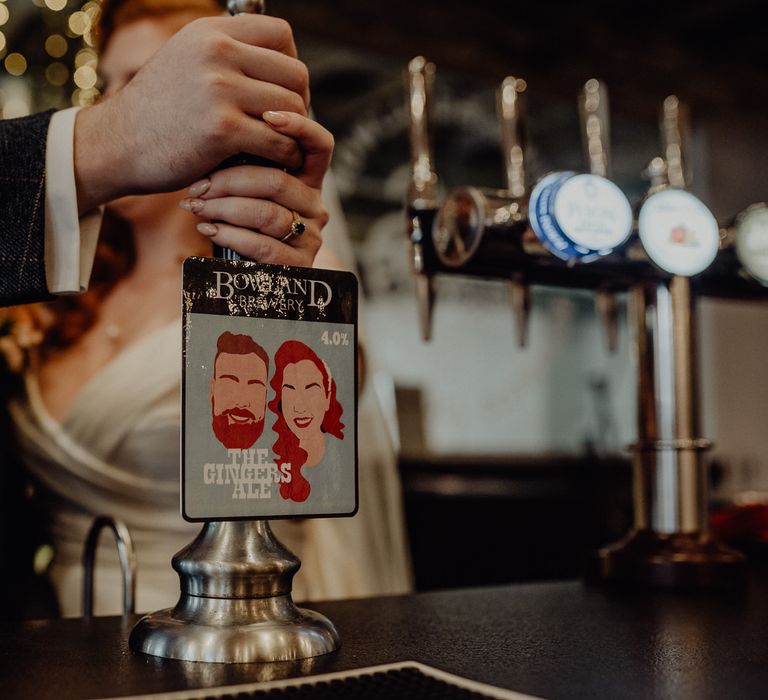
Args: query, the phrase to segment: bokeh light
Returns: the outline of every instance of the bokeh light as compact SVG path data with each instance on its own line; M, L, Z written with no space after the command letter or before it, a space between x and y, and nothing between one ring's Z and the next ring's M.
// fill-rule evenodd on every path
M53 34L46 39L45 46L45 50L51 57L60 58L66 54L68 50L68 42L61 34Z
M9 18L10 14L8 9L5 4L0 4L0 27L6 24Z
M73 106L80 106L82 107L94 104L98 99L101 94L99 90L95 88L89 89L77 89L73 92L71 100Z
M88 90L94 88L98 79L97 73L93 67L88 65L84 65L76 69L74 75L74 81L77 86L78 87L84 90Z
M91 28L91 19L86 13L79 11L74 13L69 17L68 26L72 33L78 36L85 34Z
M45 5L51 10L56 11L60 11L64 9L67 4L67 0L45 0Z
M0 53L1 53L5 50L6 44L6 40L5 36L1 31L0 33Z
M55 62L46 67L46 80L52 85L59 87L65 85L69 77L69 70L63 63Z
M97 61L97 54L93 49L85 48L77 52L74 63L75 67L78 68L82 66L89 66L96 69Z
M5 59L4 64L7 72L11 75L16 76L20 76L24 74L27 68L27 61L23 55L14 52L8 55Z

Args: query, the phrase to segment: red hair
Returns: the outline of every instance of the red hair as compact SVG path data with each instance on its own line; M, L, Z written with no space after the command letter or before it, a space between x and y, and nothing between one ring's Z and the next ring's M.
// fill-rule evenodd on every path
M198 17L219 15L224 11L225 0L103 0L99 17L96 26L96 37L99 49L103 51L116 30L133 22L148 18L161 18L173 15L186 15L190 20Z
M289 365L305 360L313 362L323 377L323 386L326 396L330 396L329 407L324 416L321 425L321 431L342 440L344 425L340 420L343 409L336 396L337 392L336 382L331 376L325 362L308 346L300 341L288 340L282 344L275 355L275 371L270 384L276 395L268 405L277 417L272 429L279 435L273 446L278 466L286 464L291 477L291 481L280 485L281 496L286 500L305 501L310 492L310 484L302 474L301 470L307 459L307 453L300 445L299 440L289 428L283 416L282 407L282 387L285 368Z

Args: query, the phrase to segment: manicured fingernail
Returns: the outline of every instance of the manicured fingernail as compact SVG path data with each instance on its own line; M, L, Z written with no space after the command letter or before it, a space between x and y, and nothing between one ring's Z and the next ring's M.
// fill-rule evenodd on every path
M267 111L262 114L264 120L268 123L275 126L284 126L288 124L289 120L288 116L284 112L274 111Z
M197 230L202 234L209 237L214 236L218 232L218 228L216 225L209 223L202 223L197 225Z
M193 197L197 197L202 194L206 192L209 188L211 184L211 180L206 178L192 184L188 189L188 194Z
M205 203L202 199L183 199L178 203L181 208L196 214L200 212L203 208Z

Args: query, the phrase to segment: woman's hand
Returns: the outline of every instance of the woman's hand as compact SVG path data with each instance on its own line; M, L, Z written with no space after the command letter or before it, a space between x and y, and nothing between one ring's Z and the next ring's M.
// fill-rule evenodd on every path
M290 173L277 168L250 165L238 166L219 171L191 186L188 191L191 197L180 201L181 207L209 221L198 225L198 230L220 246L233 249L243 257L260 262L310 267L322 241L321 232L329 217L321 201L322 180L329 166L334 143L332 135L316 122L297 113L285 112L265 112L264 121L280 134L295 138L304 153L304 164L300 170ZM305 230L299 235L289 235L297 216Z

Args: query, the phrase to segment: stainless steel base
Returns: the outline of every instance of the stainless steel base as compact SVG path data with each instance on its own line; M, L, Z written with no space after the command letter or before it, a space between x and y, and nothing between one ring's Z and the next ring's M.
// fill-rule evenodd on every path
M175 608L163 610L146 616L134 627L130 637L130 645L133 650L154 656L188 661L230 663L268 662L296 660L327 654L339 648L340 639L332 623L319 613L297 607L291 599L290 595L264 599L242 600L211 599L184 595ZM238 624L230 624L233 619L241 620Z
M662 534L647 529L633 531L621 541L598 551L598 577L607 582L640 586L680 589L737 589L746 585L746 563L744 555L724 546L704 533L684 533Z
M274 662L304 659L329 653L339 648L340 638L332 623L319 613L296 607L291 598L292 580L300 565L300 561L277 541L266 521L207 522L196 540L173 558L173 567L180 575L181 595L176 607L150 614L141 619L131 632L129 643L132 650L154 656L187 661L229 663Z

